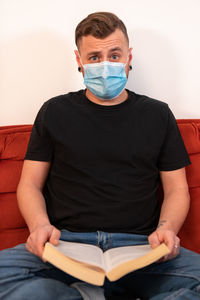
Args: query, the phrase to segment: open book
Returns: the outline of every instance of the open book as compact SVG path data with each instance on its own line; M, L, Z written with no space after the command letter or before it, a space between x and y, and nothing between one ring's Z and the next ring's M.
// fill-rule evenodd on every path
M58 245L55 246L48 242L45 245L43 255L43 259L49 262L63 271L79 279L92 284L102 286L106 276L110 281L114 281L130 272L146 266L158 260L165 255L169 253L169 250L164 243L153 249L148 245L128 246L113 248L104 252L97 246L87 244L68 242L60 240Z

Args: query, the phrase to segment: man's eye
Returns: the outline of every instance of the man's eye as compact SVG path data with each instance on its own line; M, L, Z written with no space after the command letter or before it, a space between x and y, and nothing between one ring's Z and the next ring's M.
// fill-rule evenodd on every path
M90 59L90 60L95 61L99 60L98 59L98 57L96 56L92 56Z
M117 55L112 55L111 58L113 60L118 60L119 58L119 56Z

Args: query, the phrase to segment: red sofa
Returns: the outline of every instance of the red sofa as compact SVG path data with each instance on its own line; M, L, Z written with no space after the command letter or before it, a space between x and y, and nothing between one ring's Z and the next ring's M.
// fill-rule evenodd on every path
M10 126L0 127L0 250L25 242L29 234L27 226L18 209L16 198L16 190L19 180L24 157L26 150L32 126L30 125L18 125L16 126ZM191 204L188 216L180 231L179 235L181 239L181 245L196 252L200 253L200 119L193 120L177 120L178 125L191 160L192 164L186 167L187 177L191 198Z

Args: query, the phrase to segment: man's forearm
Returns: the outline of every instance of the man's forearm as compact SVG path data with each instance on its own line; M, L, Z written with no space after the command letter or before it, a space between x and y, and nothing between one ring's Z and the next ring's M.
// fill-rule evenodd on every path
M30 232L34 231L36 227L50 224L49 219L47 214L45 200L42 193L40 189L39 189L33 185L24 183L23 182L19 184L17 191L17 198L20 211L26 222L30 231Z
M187 215L189 208L190 198L189 193L187 188L181 188L174 191L169 194L165 195L162 206L161 211L160 217L158 225L158 228L171 230L176 234L178 233Z
M177 235L185 219L188 212L189 206L189 194L186 186L182 188L177 188L170 191L169 190L165 194L162 206L161 211L159 222L156 230L151 233L148 238L150 244L153 249L162 243L166 244L169 250L169 254L163 257L161 261L166 261L175 258L179 254L180 248L180 240Z

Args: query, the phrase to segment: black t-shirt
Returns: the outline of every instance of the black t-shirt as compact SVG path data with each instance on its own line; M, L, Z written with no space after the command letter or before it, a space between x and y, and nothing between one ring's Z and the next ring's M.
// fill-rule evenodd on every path
M93 103L85 96L85 90L79 91L56 97L44 103L37 116L34 125L25 159L40 161L51 161L50 171L43 191L46 202L47 210L51 223L60 229L65 229L82 232L99 230L111 232L127 232L139 234L150 234L156 227L160 211L157 195L159 180L159 170L166 171L182 168L190 162L174 117L166 103L128 91L129 96L127 100L117 105L106 106Z

